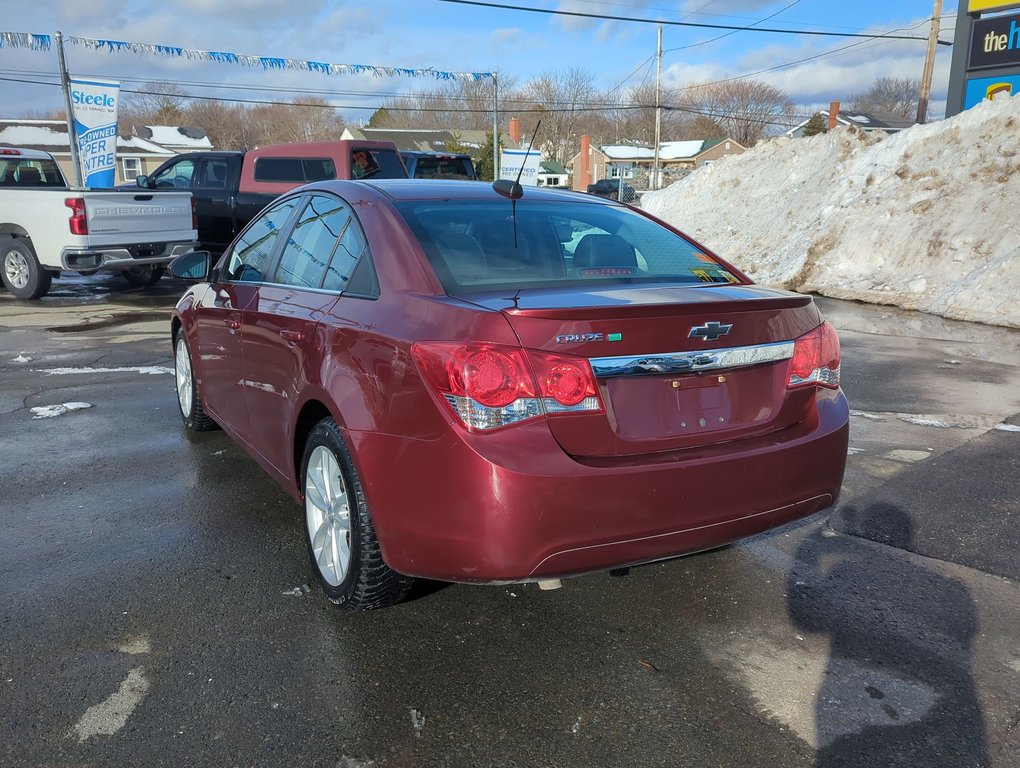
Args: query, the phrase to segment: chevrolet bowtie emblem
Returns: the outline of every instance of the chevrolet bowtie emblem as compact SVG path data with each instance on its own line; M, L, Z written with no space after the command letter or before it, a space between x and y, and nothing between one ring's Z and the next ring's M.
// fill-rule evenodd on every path
M723 324L716 321L711 321L701 326L692 327L689 333L689 338L700 338L705 342L718 340L721 337L729 334L732 328L732 324Z

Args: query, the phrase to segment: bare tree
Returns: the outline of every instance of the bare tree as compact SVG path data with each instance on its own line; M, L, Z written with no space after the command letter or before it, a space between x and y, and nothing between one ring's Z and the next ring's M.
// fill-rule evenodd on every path
M751 146L768 133L792 121L794 103L785 92L761 81L751 80L736 80L722 83L708 83L685 89L682 101L683 108L711 119L721 127L726 135L745 146Z
M151 81L142 85L140 93L126 95L121 108L125 116L124 123L130 118L131 124L180 125L189 105L188 92L176 84L165 81Z
M852 111L871 112L884 112L911 119L917 113L920 84L919 79L880 77L869 89L851 95L848 101L848 109Z

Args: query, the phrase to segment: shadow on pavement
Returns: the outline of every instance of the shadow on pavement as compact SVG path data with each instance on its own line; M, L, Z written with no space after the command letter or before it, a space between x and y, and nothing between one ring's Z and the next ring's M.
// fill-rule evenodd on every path
M802 630L828 635L831 644L828 662L815 705L818 768L871 766L945 768L975 768L989 765L986 729L970 671L972 641L977 629L976 607L966 587L957 581L924 568L894 569L887 554L879 547L863 546L853 539L822 531L802 542L788 584L788 608L794 624ZM903 510L893 505L874 505L866 509L847 507L842 514L850 528L890 546L910 550L913 536L913 522Z

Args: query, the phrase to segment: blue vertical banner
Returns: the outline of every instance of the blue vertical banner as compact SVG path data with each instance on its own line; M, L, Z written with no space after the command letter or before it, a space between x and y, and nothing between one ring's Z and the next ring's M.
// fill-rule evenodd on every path
M71 77L70 81L72 114L84 186L88 188L113 188L116 183L117 110L119 99L119 83L114 81L84 80Z

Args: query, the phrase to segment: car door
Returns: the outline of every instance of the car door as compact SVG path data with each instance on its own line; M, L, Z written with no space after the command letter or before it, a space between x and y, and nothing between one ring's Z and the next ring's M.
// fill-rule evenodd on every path
M232 201L237 181L237 170L232 167L231 158L222 156L211 156L198 159L193 179L194 185L191 189L195 202L199 236L202 247L216 253L222 252L229 244L233 238L233 220Z
M319 321L337 301L341 287L335 277L330 277L329 268L352 216L350 207L338 197L324 193L314 193L306 196L282 245L271 276L261 287L256 298L242 313L246 386L244 391L249 415L253 447L288 478L294 476L293 447L289 434L296 417L294 410L309 379L308 370L317 368L321 362L324 345L318 334Z
M219 265L220 277L204 295L196 312L199 343L199 365L203 395L211 415L221 424L247 440L248 418L244 396L245 382L242 339L242 311L256 299L276 248L279 234L293 213L298 201L290 198L271 207L253 221L224 254Z

